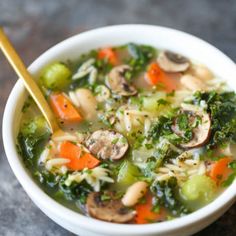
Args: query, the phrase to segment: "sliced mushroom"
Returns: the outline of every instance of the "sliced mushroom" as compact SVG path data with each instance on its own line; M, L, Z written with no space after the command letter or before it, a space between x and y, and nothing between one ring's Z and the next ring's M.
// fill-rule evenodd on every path
M136 213L135 211L130 209L126 207L122 204L121 200L117 199L115 199L112 193L109 193L105 195L109 195L109 199L104 201L102 199L102 193L93 192L89 194L87 199L86 206L87 211L90 216L98 219L110 222L123 223L129 222L130 221L135 217Z
M119 65L121 66L117 66L112 69L109 74L106 81L107 85L112 91L114 93L123 96L131 96L136 94L137 92L136 88L128 83L125 78L124 76L125 72L131 70L131 68L127 65Z
M164 51L160 53L157 59L157 61L159 65L164 71L169 72L181 72L185 71L189 68L190 64L190 61L186 58L178 54L173 53L169 51Z
M211 119L209 114L203 111L197 110L181 110L180 112L188 115L188 120L189 124L193 124L196 120L196 117L200 117L201 121L196 127L192 129L193 134L192 138L189 142L185 143L182 143L180 146L184 148L194 148L202 146L207 142L210 136ZM177 121L175 118L173 126L171 127L173 132L182 137L183 137L184 133L184 131L182 131L177 123Z
M115 131L111 130L98 130L94 132L93 132L91 136L86 140L85 144L91 153L97 156L98 158L103 159L117 160L122 158L125 154L128 148L128 142L126 138L121 134Z

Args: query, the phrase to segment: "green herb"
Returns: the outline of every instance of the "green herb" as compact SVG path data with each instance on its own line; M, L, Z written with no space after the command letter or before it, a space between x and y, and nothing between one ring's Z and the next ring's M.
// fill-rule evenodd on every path
M148 149L148 150L153 148L153 144L147 143L145 145L146 149Z
M81 204L85 204L87 196L92 190L91 186L85 181L83 181L80 183L72 182L70 186L65 185L65 181L67 177L67 174L60 179L60 180L58 184L59 188L59 189L64 195L66 199L71 200L78 200Z
M232 184L236 177L236 160L233 161L228 164L228 166L231 170L232 168L233 173L231 173L228 177L222 184L223 187L226 187Z
M173 92L167 93L167 97L174 97L175 95L175 90L171 91Z
M207 112L210 113L212 122L211 129L211 133L209 141L207 148L212 148L218 145L223 145L228 142L236 142L236 96L235 92L228 92L218 93L215 91L210 92L197 92L194 94L194 98L191 102L194 104L200 105L200 101L205 101L207 105Z
M108 195L105 191L102 195L101 193L101 199L102 201L106 201L111 200L111 197L109 193Z
M112 140L112 144L116 144L119 140L119 138L116 138Z
M154 182L155 183L151 186L151 190L154 195L155 195L157 203L161 206L165 207L175 216L179 216L184 215L189 213L189 210L177 199L179 198L178 193L178 186L176 177L172 177L167 180L168 181Z
M185 130L189 128L189 121L188 114L184 113L180 113L177 117L176 119L176 123L177 123L180 130Z
M20 128L20 131L17 138L20 149L19 151L28 163L32 165L42 151L46 142L49 138L50 137L50 133L49 128L45 119L41 116L37 116L32 119L28 120L25 121Z
M155 49L149 46L143 45L138 45L133 43L129 43L127 46L129 53L131 56L131 57L128 61L128 63L132 68L131 74L126 75L129 79L132 78L139 73L144 70L146 66L150 61L151 59L155 57L156 51Z
M163 105L168 105L171 103L164 99L160 99L158 100L157 101L158 106Z

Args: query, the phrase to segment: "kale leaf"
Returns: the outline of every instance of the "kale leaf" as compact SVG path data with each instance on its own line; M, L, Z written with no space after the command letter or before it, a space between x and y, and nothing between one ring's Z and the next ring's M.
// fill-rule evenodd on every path
M67 200L80 200L78 201L82 204L85 204L87 196L92 190L91 186L85 181L83 181L80 183L72 182L70 186L66 186L65 181L67 177L67 175L60 179L59 186L60 191L62 192Z
M180 144L181 142L186 141L186 137L182 137L174 133L172 129L172 126L174 122L174 118L176 115L176 113L177 109L176 109L168 116L160 116L156 122L152 125L148 135L148 138L152 138L153 142L159 142L159 139L162 137L166 139L170 142L176 145Z
M156 198L156 202L158 205L166 207L174 216L181 216L189 213L189 210L179 201L178 196L178 191L179 191L176 177L172 177L165 181L156 182L155 181L151 187L151 189L152 193L154 194Z
M50 136L49 128L48 127L45 119L41 116L38 116L28 120L21 126L20 131L17 138L18 142L18 149L20 153L25 159L26 161L32 165L33 163L41 152L42 151L45 144L48 140Z
M138 45L133 43L129 43L127 46L129 53L131 56L131 57L128 62L128 63L132 68L132 73L128 75L128 77L127 79L131 78L136 75L140 72L145 69L146 65L150 62L151 59L155 57L156 53L154 48L149 46L143 45Z
M164 142L162 145L155 150L152 157L148 158L147 163L146 161L146 166L143 170L144 175L147 177L151 177L153 172L155 172L157 168L158 168L164 164L167 160L177 157L180 154L174 150L173 149L171 146L172 144L168 142Z
M172 117L160 116L158 120L151 128L149 132L149 137L153 137L152 138L157 140L158 139L162 136L164 136L172 134L173 132L171 128L171 126L173 123L173 119Z
M236 142L236 96L235 92L229 92L217 93L215 90L210 92L196 92L194 95L193 103L199 105L201 101L205 101L207 105L207 112L210 113L212 122L211 129L211 133L208 145L207 144L208 149L214 147L218 145L223 145L228 142Z

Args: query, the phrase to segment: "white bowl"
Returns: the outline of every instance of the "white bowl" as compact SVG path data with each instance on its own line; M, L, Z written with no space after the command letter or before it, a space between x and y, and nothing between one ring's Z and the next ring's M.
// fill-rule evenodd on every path
M103 236L110 235L114 236L149 235L175 236L179 235L183 236L192 234L202 229L214 221L219 217L232 205L236 198L236 181L229 187L214 201L203 208L189 215L170 221L159 223L140 225L128 225L109 223L90 218L75 212L65 207L57 202L49 196L37 185L24 165L21 158L17 152L16 145L16 139L23 103L26 97L27 93L21 81L17 81L8 99L3 118L3 137L4 145L7 157L12 169L20 183L36 205L47 215L58 224L72 232L81 236ZM145 25L119 25L94 30L77 35L66 40L58 44L47 51L30 65L29 70L36 78L42 67L53 61L72 59L77 58L80 54L95 48L107 46L120 45L132 42L154 46L154 47L168 49L196 60L206 65L217 75L226 80L233 89L236 90L235 76L236 74L236 66L233 61L217 49L204 41L188 34L175 30L162 27Z

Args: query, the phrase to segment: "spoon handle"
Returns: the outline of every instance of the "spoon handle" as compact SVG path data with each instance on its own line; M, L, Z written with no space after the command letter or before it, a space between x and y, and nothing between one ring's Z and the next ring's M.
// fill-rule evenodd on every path
M46 119L52 132L53 133L59 130L59 127L54 115L44 96L39 88L37 84L28 71L25 66L21 59L15 50L8 38L4 32L2 27L0 27L0 47L3 52L16 73L24 82L26 88L36 103L39 108Z

